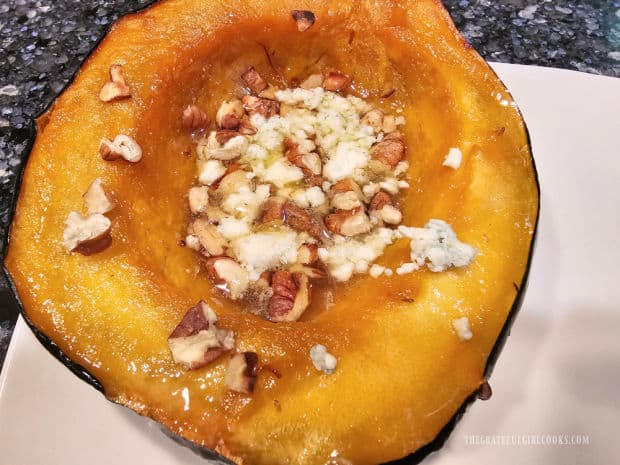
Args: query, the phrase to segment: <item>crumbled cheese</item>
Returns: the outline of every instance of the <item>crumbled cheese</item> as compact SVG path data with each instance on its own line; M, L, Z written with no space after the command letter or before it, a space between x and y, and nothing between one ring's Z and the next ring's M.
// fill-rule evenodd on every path
M450 148L449 151L444 160L443 165L454 169L458 169L460 167L462 159L462 153L460 149L456 148Z
M397 186L401 189L406 189L410 187L410 186L408 182L403 180L399 180L397 183Z
M298 234L291 230L283 229L279 231L257 232L237 239L232 242L232 246L239 263L247 270L250 275L250 279L255 280L259 277L262 272L274 268L295 263L297 259L297 250L303 241Z
M392 270L388 268L384 270L384 274L389 277L393 275L393 270Z
M396 269L396 274L401 275L407 274L411 273L419 268L419 266L415 263L405 263Z
M226 172L226 168L222 162L218 160L208 160L205 162L199 162L199 173L198 180L200 184L206 185L210 185L222 177Z
M304 177L302 170L284 159L279 159L272 164L269 168L267 168L262 178L264 181L271 182L278 187L282 187L290 183L301 181Z
M197 236L192 234L188 235L187 235L184 241L187 247L192 249L198 251L201 249L201 245L199 240Z
M231 217L225 217L220 220L217 229L218 231L225 239L232 240L245 235L250 234L250 227L248 223L243 219L238 219Z
M390 194L394 195L398 193L399 191L399 186L398 182L400 182L395 178L387 178L386 180L379 183L379 187Z
M357 169L363 168L367 165L370 158L369 152L355 143L347 141L339 143L335 151L328 160L323 169L323 174L328 180L334 182L349 177L353 176Z
M468 265L478 252L475 248L467 244L460 242L449 224L441 220L432 219L422 228L399 226L398 230L406 237L410 238L411 258L412 262L416 264L418 268L426 264L429 270L436 272L440 272L452 267L462 267Z
M326 199L325 195L319 186L314 186L306 190L306 197L311 207L317 207L325 203Z
M328 352L326 347L321 344L317 344L312 347L310 351L310 357L313 364L316 370L324 372L326 374L331 374L334 372L337 365L337 360L335 356Z
M371 182L363 186L362 190L364 195L367 197L365 198L371 199L374 195L378 193L380 189L380 186L376 183Z
M369 264L382 255L385 248L393 242L393 231L388 228L379 228L365 236L360 238L349 238L345 240L338 240L336 236L333 244L326 248L328 252L325 258L321 257L321 251L319 248L319 254L332 275L338 281L347 281L356 272L365 272Z
M256 187L254 192L246 185L241 186L237 192L233 193L226 197L222 203L222 209L228 213L242 217L251 223L257 216L261 205L266 201L270 194L270 190L269 186L264 184Z
M383 266L377 264L373 264L370 268L369 272L370 276L374 278L378 278L380 276L385 272L386 268Z
M460 340L464 341L472 339L473 335L468 317L461 317L452 321L452 325L456 332Z

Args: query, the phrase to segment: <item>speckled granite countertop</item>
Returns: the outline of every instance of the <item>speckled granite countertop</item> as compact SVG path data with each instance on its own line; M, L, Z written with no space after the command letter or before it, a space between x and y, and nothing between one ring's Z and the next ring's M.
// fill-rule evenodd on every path
M28 141L30 121L50 103L76 71L83 60L114 20L125 13L148 5L152 0L5 0L0 3L0 145L0 237L5 238L11 198L17 173L20 169ZM620 77L620 0L444 0L458 27L479 52L488 60L566 68L587 72ZM11 303L4 279L0 275L0 367L4 357L17 314Z

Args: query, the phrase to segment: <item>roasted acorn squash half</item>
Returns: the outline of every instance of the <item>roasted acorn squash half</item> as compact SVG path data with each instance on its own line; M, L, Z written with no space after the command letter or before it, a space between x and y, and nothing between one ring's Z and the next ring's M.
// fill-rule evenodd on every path
M37 135L22 179L5 264L29 324L64 363L114 401L163 423L170 431L196 445L253 465L349 463L376 464L405 457L433 441L484 381L524 289L538 216L539 192L526 129L515 103L491 69L458 33L439 0L336 2L166 0L117 22L82 67L72 83L37 122ZM193 101L209 109L238 89L240 73L251 64L272 82L285 86L313 71L340 70L353 78L349 90L385 108L401 109L409 124L406 130L412 185L405 199L403 214L408 224L422 225L430 218L442 218L481 252L469 266L436 274L424 269L412 274L375 279L363 275L334 290L334 303L328 310L317 308L301 321L275 324L242 312L218 298L206 276L195 273L195 256L177 245L187 213L186 193L195 175L195 160L186 154L192 139L179 125L179 114ZM252 395L232 393L223 386L224 358L198 370L186 371L172 361L166 340L187 310L201 299L217 308L220 325L235 332L238 350L256 352L263 367ZM90 256L67 252L61 243L67 212L81 208L82 196L94 178L101 178L114 194L116 207L110 214L112 245ZM140 144L144 155L138 164L104 162L98 154L100 139L126 133ZM132 97L103 103L99 96L112 64L120 64ZM329 377L316 372L307 353L319 341L338 357L338 369ZM474 336L469 342L458 339L451 321L467 314ZM455 145L463 149L463 162L457 171L442 166L443 156ZM290 12L301 9L313 12L316 23L302 33ZM406 246L392 246L386 260L396 259ZM385 99L386 88L395 92Z

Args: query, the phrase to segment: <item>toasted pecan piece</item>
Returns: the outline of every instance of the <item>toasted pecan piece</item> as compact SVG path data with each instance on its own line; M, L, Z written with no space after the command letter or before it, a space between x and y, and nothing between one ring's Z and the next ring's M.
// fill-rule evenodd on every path
M247 271L240 266L236 261L228 257L214 257L206 260L206 269L209 276L219 289L234 300L241 298L249 288L249 277Z
M280 110L280 103L277 101L245 94L242 98L243 107L250 115L259 114L266 118L269 118L278 114Z
M238 129L244 114L242 102L237 99L223 102L218 110L216 114L216 124L223 129Z
M67 250L71 252L77 252L83 255L91 255L103 251L111 245L111 223L109 219L103 215L98 213L83 217L78 212L72 211L69 214L65 223L65 228L63 234L63 241Z
M303 274L284 271L275 271L272 277L272 288L273 294L269 302L269 306L268 311L270 319L275 322L284 321L295 321L299 319L310 303L310 289L308 277Z
M267 83L260 75L255 69L254 67L250 66L241 76L243 80L250 89L254 94L259 94L268 87Z
M119 64L112 64L109 69L109 81L104 84L99 93L99 99L104 102L109 102L123 99L131 97L131 91L122 74L122 66Z
M297 230L306 232L316 239L323 240L328 237L328 233L325 228L323 221L320 215L310 210L300 207L291 201L287 200L283 206L284 222Z
M186 369L191 370L203 367L220 357L224 353L232 349L234 345L234 337L233 332L216 328L217 317L215 313L205 302L201 301L195 306L190 308L168 338L168 342L174 361L183 365Z
M284 204L286 203L286 199L282 197L276 196L272 196L265 201L262 206L262 210L259 222L262 223L267 223L277 221L283 221L284 217Z
M227 388L233 391L241 393L249 394L253 392L256 383L258 371L258 355L254 352L241 352L233 355L229 361L224 380Z
M346 236L354 236L368 232L373 228L368 217L361 207L353 210L339 210L325 217L325 223L328 229L334 233Z
M391 196L385 192L380 191L372 199L369 206L369 211L370 215L380 219L385 223L390 224L399 224L402 220L402 213L393 205L393 201Z
M323 88L329 91L338 92L344 89L348 85L349 81L349 77L344 74L340 72L329 72L325 78L323 82Z
M181 121L182 127L190 131L195 131L204 129L208 126L209 120L205 112L204 112L196 105L188 105L183 111L181 117Z
M371 158L380 162L388 166L392 169L405 157L406 147L403 141L398 139L388 139L380 142L371 149Z
M314 25L316 18L313 12L308 10L292 10L291 13L292 18L294 19L297 26L298 32L304 32Z

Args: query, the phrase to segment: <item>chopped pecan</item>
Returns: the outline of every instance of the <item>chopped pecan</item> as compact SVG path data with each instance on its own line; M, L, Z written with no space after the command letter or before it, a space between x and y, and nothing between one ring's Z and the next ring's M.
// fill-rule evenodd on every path
M368 217L361 207L353 210L339 210L325 217L325 223L328 229L332 232L346 236L354 236L368 232L373 228Z
M234 130L230 130L222 129L214 132L209 135L214 134L215 141L220 145L218 146L223 146L229 141L235 137L240 135L239 131Z
M206 269L209 276L220 290L234 300L241 298L245 293L249 286L249 277L247 272L233 259L226 257L214 257L206 260Z
M344 192L338 192L334 194L331 200L331 205L334 209L339 210L350 210L361 207L362 203L358 195L353 191L348 191Z
M273 294L269 302L269 306L268 310L270 319L275 322L286 321L295 321L299 319L310 303L310 290L308 276L298 273L292 273L285 271L277 271L273 273L272 282L272 286Z
M262 208L262 212L260 216L260 223L267 223L275 221L282 221L284 218L284 206L286 199L282 197L274 196L269 198L263 203Z
M103 187L101 179L97 178L91 184L83 197L87 210L89 214L104 214L110 211L114 208L114 204L107 195Z
M383 141L393 140L398 140L403 141L404 136L401 131L396 130L385 134Z
M314 244L302 244L298 249L297 262L301 264L308 265L315 263L318 259L318 247Z
M328 74L323 82L323 88L329 91L338 92L344 89L347 85L349 81L349 77L339 72L330 72Z
M142 150L139 144L135 140L128 136L120 134L115 137L113 142L106 138L102 138L100 143L99 152L102 158L107 161L113 161L122 158L127 161L132 163L136 163L140 161L142 157Z
M266 118L269 118L278 114L280 110L280 104L278 101L247 95L242 97L243 107L250 115L259 114Z
M382 191L376 194L371 201L369 208L370 215L380 219L385 223L390 224L399 224L402 220L402 213L393 205L392 196Z
M294 274L298 273L306 276L311 279L323 279L327 277L327 273L323 270L316 267L314 267L298 263L291 266L288 270L289 272Z
M109 73L110 80L101 88L99 95L100 100L104 102L109 102L131 97L131 92L122 74L122 66L118 64L114 64L110 66Z
M257 378L258 355L254 352L244 352L234 354L230 359L225 376L225 384L230 390L248 394L253 392Z
M402 140L394 139L387 139L389 140L384 140L375 145L371 150L371 158L380 162L388 166L393 169L405 156L406 146Z
M284 222L293 228L300 231L305 231L313 237L319 240L323 240L327 238L328 234L326 230L321 216L314 212L300 207L291 201L286 201L283 206Z
M205 129L209 121L207 116L198 106L194 105L189 105L182 111L181 122L182 126L186 129L192 131L200 130L201 129Z
M308 10L292 10L291 14L297 26L298 32L303 32L309 29L315 22L316 18L313 12Z
M227 174L221 179L217 188L218 193L222 194L224 198L228 196L233 193L239 192L242 187L251 188L252 184L252 180L247 177L248 172L238 169Z
M175 362L179 363L189 370L200 368L205 366L216 359L234 347L234 337L233 332L216 328L217 317L214 311L204 302L200 301L197 305L189 309L181 321L168 338L168 344Z
M77 252L83 255L91 255L102 251L111 245L111 223L108 218L99 213L90 215L85 218L77 212L73 211L69 213L65 224L65 228L63 234L63 241L66 249L72 252Z
M321 174L322 164L321 160L318 154L314 153L302 153L299 149L299 145L287 139L284 142L286 150L285 155L288 160L294 165L300 168L304 174L305 177L310 177Z
M241 120L241 122L238 130L240 134L245 135L253 135L257 133L257 129L252 125L249 118L247 114L244 114Z
M254 94L259 94L268 87L267 83L260 75L255 69L254 67L250 66L241 76L243 80L250 89Z
M216 114L216 124L223 129L237 129L241 122L244 113L242 103L237 98L232 100L223 102Z
M189 234L195 235L198 239L204 251L205 255L210 256L220 256L224 254L229 245L225 238L220 234L215 226L208 221L210 220L203 218L199 218L192 222L188 229Z
M313 74L308 76L304 81L300 83L299 87L307 90L311 90L322 86L324 78L322 74Z
M374 109L367 112L361 119L361 123L372 127L375 133L379 133L382 129L383 126L384 112L378 109Z
M383 120L382 129L383 132L387 134L393 132L397 130L399 123L400 125L399 120L402 120L402 116L398 118L393 115L386 115Z

